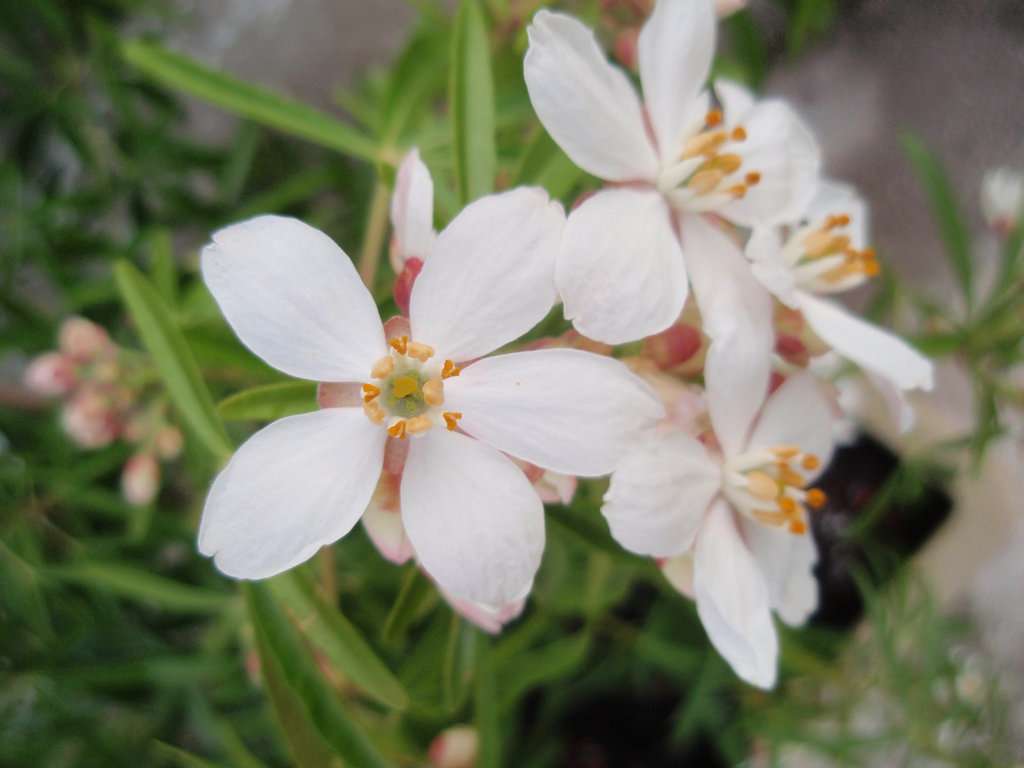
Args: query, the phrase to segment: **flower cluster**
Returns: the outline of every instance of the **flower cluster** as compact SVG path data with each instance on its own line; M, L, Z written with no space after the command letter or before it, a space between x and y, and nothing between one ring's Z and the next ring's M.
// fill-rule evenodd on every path
M232 328L251 350L284 373L320 382L320 411L278 420L251 436L217 477L205 505L198 544L227 575L260 579L292 567L347 533L360 519L384 556L398 563L414 557L459 610L492 632L518 613L532 584L544 545L542 501L571 499L574 477L612 475L602 510L616 539L631 552L656 557L670 583L692 597L713 644L743 679L765 688L775 684L778 645L772 614L793 625L804 621L817 604L813 515L827 500L813 482L831 457L837 401L812 364L828 350L861 367L892 393L931 386L932 366L902 340L855 317L832 298L879 273L867 236L866 207L852 188L821 178L818 143L794 111L779 100L759 101L738 84L720 80L706 88L715 46L716 11L711 0L658 0L635 41L642 100L628 75L609 62L590 29L569 15L541 10L530 27L523 73L534 109L550 135L579 167L608 183L566 213L539 188L517 188L472 202L436 234L431 177L414 150L398 170L392 206L395 301L403 315L383 322L347 256L325 235L293 219L265 215L218 231L202 254L202 275ZM574 332L487 357L530 331L560 300ZM643 341L641 357L617 361L614 345Z
M70 317L59 328L58 349L38 356L27 366L23 382L30 389L41 394L62 397L61 425L73 441L82 448L93 449L106 446L116 439L122 439L135 447L137 452L125 463L121 478L122 493L129 502L139 505L147 504L155 498L160 482L160 460L170 460L178 457L183 445L183 436L180 430L168 421L166 403L145 396L147 368L138 356L114 344L102 327L82 317Z

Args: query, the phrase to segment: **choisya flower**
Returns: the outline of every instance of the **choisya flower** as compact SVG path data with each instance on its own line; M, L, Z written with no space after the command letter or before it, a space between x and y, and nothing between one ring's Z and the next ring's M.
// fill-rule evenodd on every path
M758 227L752 234L746 249L755 276L782 304L800 311L811 330L841 356L850 360L899 389L932 389L932 364L909 345L895 336L855 316L826 296L859 286L879 271L873 249L867 246L867 210L864 202L851 187L833 182L821 182L816 195L802 215L793 220L784 241L778 229Z
M721 108L712 108L710 93L704 89L715 45L715 15L711 0L660 0L638 38L639 68L644 97L643 106L625 73L608 63L589 28L570 16L541 10L529 28L530 45L524 61L525 79L534 109L551 136L579 167L618 186L595 193L576 208L569 217L555 278L568 316L581 333L609 344L631 341L666 329L681 312L688 290L687 271L701 250L690 239L689 224L701 212L711 212L742 226L791 218L802 210L813 191L820 163L818 148L811 134L786 104L770 100L757 103L738 85L719 81L714 88Z
M243 578L265 578L294 566L347 533L361 517L377 485L389 443L407 448L399 489L402 524L422 566L448 593L493 607L518 601L529 591L544 543L542 504L523 472L505 454L568 474L597 475L610 472L627 449L660 417L660 406L652 392L617 361L571 350L547 350L478 358L517 338L545 316L557 299L551 275L565 216L541 189L518 189L478 200L462 211L436 238L410 296L410 336L387 339L373 302L346 255L326 235L293 219L265 215L219 231L202 253L203 277L239 339L264 360L290 375L323 382L349 382L362 389L362 405L333 407L272 422L244 443L214 482L203 512L198 545L227 574Z
M661 566L672 583L696 599L698 613L713 644L741 678L765 689L775 685L778 643L771 617L772 609L788 624L801 624L817 604L817 588L811 572L817 557L808 519L809 509L824 504L824 494L810 485L832 455L831 408L812 374L805 372L789 378L754 414L747 404L760 402L765 377L745 378L746 400L735 401L709 381L706 398L715 438L704 442L679 430L667 431L629 453L613 475L602 510L616 539L630 551L667 559ZM739 419L730 413L739 404Z

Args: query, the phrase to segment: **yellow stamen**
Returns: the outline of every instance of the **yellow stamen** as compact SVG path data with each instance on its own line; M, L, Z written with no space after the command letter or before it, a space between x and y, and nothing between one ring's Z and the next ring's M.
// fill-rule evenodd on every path
M740 156L736 154L719 155L715 162L716 167L725 174L734 173L742 164L742 160Z
M383 379L390 375L394 370L395 366L394 361L389 354L375 362L371 370L371 377L379 379Z
M373 424L381 425L387 413L374 402L366 402L363 406L364 413Z
M380 395L381 390L372 384L364 383L362 386L363 396L364 402L368 403Z
M422 389L425 401L428 405L435 406L443 405L444 401L443 384L441 380L435 379L431 379L423 384Z
M714 127L721 124L723 120L723 114L721 110L716 108L709 111L705 117L705 125L708 127Z
M781 460L788 460L794 458L801 453L800 447L789 445L778 445L770 448L768 450Z
M421 362L425 362L434 355L434 350L431 346L417 342L408 342L406 354L411 357L417 359Z
M731 133L731 138L733 141L740 142L746 140L747 136L745 129L741 126L736 126Z
M462 412L445 412L442 414L448 430L453 431L456 429L458 419L462 418Z
M806 484L806 479L800 474L785 465L778 466L778 481L784 485L792 486L798 488L803 488Z
M424 433L430 429L433 425L433 420L425 414L407 420L406 425L406 432L411 435L419 435Z
M816 470L820 465L820 460L814 454L806 454L801 461L802 468L808 471Z
M419 389L419 383L416 378L408 375L404 375L395 380L393 388L394 395L399 398L403 398L418 391Z
M850 245L851 239L845 235L833 235L830 240L829 245L829 252L841 252L846 250Z
M770 478L767 474L759 471L755 471L747 474L748 485L747 489L750 494L758 498L765 499L774 499L778 494L778 487L775 481Z
M755 186L760 182L761 178L761 174L755 171L754 172L750 172L745 175L745 181L748 186Z
M718 187L723 178L722 172L714 169L697 172L689 181L688 186L698 195L704 195L709 193Z
M390 344L393 348L401 354L406 354L408 343L408 337L403 335L403 336L391 339Z
M783 497L778 500L779 507L784 513L791 514L795 512L797 508L796 503L791 497Z
M815 509L820 509L826 504L827 500L826 494L820 488L812 488L807 491L806 498L808 505Z
M803 242L806 258L817 258L828 253L833 237L830 233L826 231L818 230L808 235Z
M698 156L704 154L714 154L716 148L727 141L727 134L723 131L709 131L700 133L692 137L684 143L680 154L682 159L686 159Z
M807 525L801 520L795 520L790 522L789 527L789 532L796 535L804 535L807 531Z
M461 371L459 367L455 366L451 360L445 360L442 369L441 375L443 380L451 377L458 376Z
M399 439L405 439L406 433L407 425L405 420L401 420L386 429L388 434Z
M742 199L745 195L748 189L748 188L744 183L739 185L735 185L727 190L728 193L733 195L738 199Z

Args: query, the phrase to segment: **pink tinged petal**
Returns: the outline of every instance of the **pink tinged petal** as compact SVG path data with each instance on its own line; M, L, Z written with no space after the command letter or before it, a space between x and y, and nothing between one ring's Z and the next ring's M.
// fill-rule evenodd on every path
M713 504L698 535L694 560L694 587L698 613L712 643L739 676L748 683L766 689L774 687L777 672L778 640L771 616L769 588L757 563L740 536L735 524L733 512L726 502L720 500Z
M530 44L524 60L524 76L532 104L541 122L555 141L579 167L600 178L612 181L654 181L658 172L658 161L647 133L642 109L635 90L626 75L607 61L591 30L571 16L542 10L536 14L528 30Z
M565 315L580 333L602 342L616 344L633 341L662 331L674 322L682 310L687 294L686 272L677 237L672 229L670 212L663 198L655 192L630 189L612 189L599 192L586 200L569 215L556 272L556 282L565 306Z
M309 559L321 547L340 539L356 524L368 504L381 471L386 431L370 423L360 409L332 408L277 420L256 433L241 446L213 484L204 507L198 538L200 552L213 557L218 568L229 576L247 579L267 578Z
M679 432L668 432L655 439L648 441L626 455L612 475L609 489L605 495L602 511L609 523L613 537L626 549L638 554L659 557L669 557L680 554L691 546L711 501L721 489L721 469L708 455L704 446L696 440Z
M696 113L700 105L695 103L707 79L715 47L716 23L712 5L704 0L660 0L639 36L639 66L645 104L660 148L663 163L676 161L681 144L693 126L694 118L704 118L704 112Z
M767 393L774 340L771 297L751 274L749 265L731 239L701 216L686 214L679 217L683 244L694 292L704 323L704 331L712 340L705 363L705 376L708 408L715 433L727 458L741 452L750 427Z
M694 559L692 550L664 560L658 563L664 576L675 589L691 599L695 599L694 586Z
M414 148L408 153L398 169L390 209L390 216L394 234L394 246L391 253L391 263L396 273L401 273L406 259L412 256L422 259L426 257L435 236L433 225L433 183L428 169L420 159L418 149Z
M521 336L544 318L556 301L554 266L566 218L560 204L551 201L541 188L519 188L482 198L468 205L438 236L411 292L410 315L413 339L433 346L438 357L459 362L477 358Z
M295 219L266 215L235 224L213 234L213 243L203 248L201 258L202 276L233 330L247 347L273 367L296 377L320 381L363 381L373 363L387 352L375 303L361 282L350 259L327 235Z
M749 97L741 86L719 80L715 85L716 93L724 103L727 126L742 125L746 133L746 140L731 146L742 158L741 173L757 172L761 177L756 185L750 186L743 197L726 204L716 212L730 221L742 225L789 223L797 220L805 210L817 188L821 163L820 149L811 131L789 105L777 100L759 101L748 108Z
M397 564L405 563L414 553L403 526L400 511L400 488L401 476L385 471L380 474L379 481L371 499L361 519L366 532L383 557Z
M440 591L452 608L463 617L488 633L495 634L499 633L505 624L519 616L525 605L525 599L521 599L514 602L493 607L461 598L454 595L441 588Z
M763 286L781 302L792 309L796 309L799 304L796 283L792 270L787 267L783 259L782 244L775 229L767 227L754 227L745 249L745 254L751 263L751 273Z
M901 389L921 389L929 392L933 385L933 368L931 362L905 342L894 335L853 315L839 304L801 292L800 308L808 324L819 337L839 354L857 364L865 370L888 380Z
M458 424L466 433L506 453L543 468L570 475L595 476L611 472L626 451L652 432L665 411L651 388L615 359L573 349L542 349L484 358L464 368L459 376L445 381L445 408L464 414Z
M531 588L544 545L543 506L523 472L512 461L484 443L459 433L436 429L415 440L410 448L401 485L403 524L423 567L440 586L453 595L494 607L522 600Z
M748 446L751 450L778 445L790 445L799 447L803 452L814 455L820 462L817 471L807 474L810 480L824 470L831 458L833 450L833 409L817 379L808 371L790 377L768 398L750 436Z
M746 541L767 583L772 607L782 620L792 626L801 626L818 606L818 584L812 572L819 557L813 537L809 534L797 535L750 521L743 522Z

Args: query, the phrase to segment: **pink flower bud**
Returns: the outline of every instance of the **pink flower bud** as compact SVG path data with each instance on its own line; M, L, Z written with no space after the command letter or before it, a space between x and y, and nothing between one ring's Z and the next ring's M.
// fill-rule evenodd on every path
M135 505L142 505L150 503L156 496L159 487L160 475L160 467L156 456L148 451L132 456L124 466L121 477L121 491L126 500Z
M429 748L429 758L434 768L471 768L476 764L479 746L479 737L475 728L468 726L455 726L444 731L435 738Z
M106 352L112 350L113 346L106 331L100 326L84 318L75 316L68 318L63 322L59 331L59 348L73 360L79 362L94 360Z
M639 27L631 27L620 33L616 38L613 45L613 54L617 61L625 68L629 70L636 70L638 63L638 39L640 30Z
M156 451L161 458L168 460L176 458L181 452L184 442L184 437L182 431L175 426L167 425L160 429L157 434L154 441L154 446Z
M97 448L109 444L117 435L120 427L116 414L108 406L105 398L92 387L81 387L66 405L62 414L62 426L69 436L80 446L86 448Z
M698 327L686 324L674 324L664 331L646 339L644 343L645 353L657 366L663 370L673 369L690 361L700 352L705 345L705 338Z
M73 367L70 360L60 352L50 352L37 357L29 364L23 376L23 381L25 386L35 392L47 395L61 395L69 393L75 384L75 377Z

